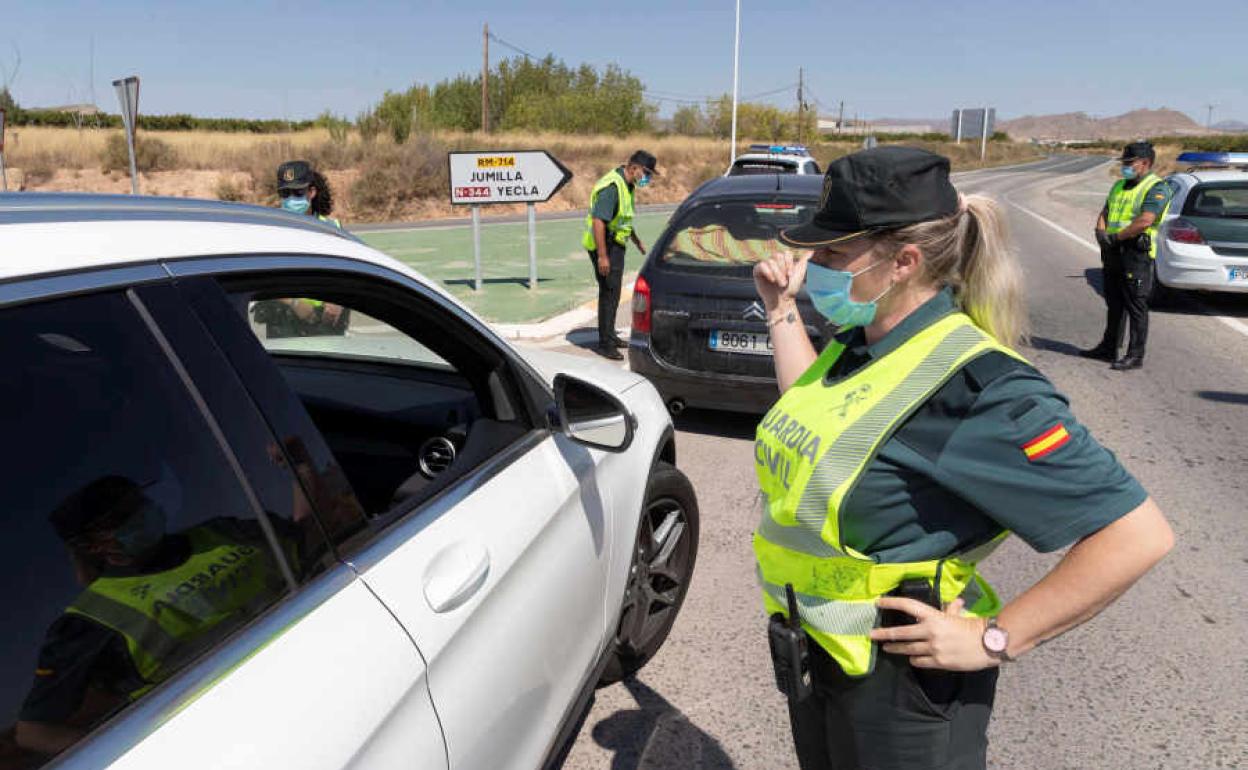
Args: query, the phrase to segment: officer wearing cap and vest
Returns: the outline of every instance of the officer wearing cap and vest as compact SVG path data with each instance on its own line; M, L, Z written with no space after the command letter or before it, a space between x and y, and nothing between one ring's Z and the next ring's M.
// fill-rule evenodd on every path
M627 163L607 173L592 188L582 244L588 253L599 288L598 305L598 353L615 361L624 359L619 350L628 346L616 333L615 320L620 298L627 243L630 239L644 256L647 252L633 225L635 188L648 186L652 177L659 176L656 156L644 150L637 150L629 159Z
M1148 570L1171 548L1172 535L1164 517L1134 478L1076 421L1065 398L1015 350L1026 320L1020 267L1006 248L1003 214L990 199L960 195L950 183L948 159L918 149L883 146L838 159L827 169L820 208L811 223L783 231L781 240L805 253L782 254L755 266L755 283L767 309L781 397L759 425L753 454L764 507L753 541L777 683L787 698L801 768L983 768L998 666L1090 618ZM1011 602L1001 602L978 566L1011 531L1044 553L1077 543L1047 576ZM814 350L794 299L804 286L816 310L840 330L824 351Z
M222 637L260 613L289 588L257 522L223 517L208 521L176 534L167 532L166 511L129 478L108 475L91 482L69 497L50 517L54 530L69 546L78 573L87 586L51 626L39 655L34 684L20 711L15 729L18 745L45 754L58 753L86 732L94 719L106 716L109 710L141 696ZM299 546L303 535L282 518L271 518L292 569L300 569Z
M349 326L350 310L336 304L313 298L283 298L277 300L258 302L254 310L256 321L265 325L267 338L272 339L304 336L343 336ZM277 186L281 208L292 213L314 216L320 221L341 229L341 222L330 215L333 208L333 197L326 178L306 161L296 160L283 163L277 169Z
M1094 235L1101 249L1104 299L1107 305L1107 321L1101 342L1092 348L1080 351L1081 356L1112 362L1111 368L1120 371L1142 368L1149 325L1148 299L1153 287L1157 231L1163 220L1173 193L1170 185L1152 171L1156 153L1149 142L1136 142L1126 145L1120 158L1122 178L1115 182L1099 215ZM1117 357L1122 336L1124 310L1129 321L1130 337L1125 355Z

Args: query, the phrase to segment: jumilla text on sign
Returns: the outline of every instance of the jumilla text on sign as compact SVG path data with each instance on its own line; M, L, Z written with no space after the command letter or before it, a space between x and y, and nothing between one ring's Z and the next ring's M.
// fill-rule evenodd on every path
M477 168L509 168L516 166L516 160L514 156L487 156L477 158Z

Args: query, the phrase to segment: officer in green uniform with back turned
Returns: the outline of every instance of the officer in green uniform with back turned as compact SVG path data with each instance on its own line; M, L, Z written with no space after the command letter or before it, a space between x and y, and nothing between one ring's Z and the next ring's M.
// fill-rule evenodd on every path
M804 252L778 255L755 266L755 282L768 314L780 398L758 427L753 458L764 505L753 542L777 683L786 694L797 755L803 770L869 768L876 770L981 770L986 764L987 730L999 667L1092 617L1128 588L1168 551L1174 538L1161 512L1133 477L1076 420L1065 397L1015 350L1027 322L1021 268L1007 246L1003 211L987 197L961 196L949 181L949 160L922 149L888 146L854 153L829 165L819 208L811 223L782 231L781 241ZM1072 547L1049 573L1017 597L1002 603L977 566L1011 531L1040 552ZM797 297L804 286L815 309L840 331L824 351L815 351L798 310Z
M629 158L628 162L604 175L592 188L582 245L587 251L599 287L598 306L598 353L610 359L622 360L623 356L618 350L628 346L616 333L615 320L620 298L627 243L630 239L644 256L647 251L633 228L635 187L647 187L652 177L658 177L656 156L644 150L638 150Z
M1083 357L1112 362L1111 368L1120 371L1142 368L1148 332L1149 318L1148 300L1153 288L1157 233L1172 196L1172 188L1153 171L1156 153L1149 142L1137 142L1126 145L1120 159L1121 178L1113 185L1097 221L1095 236L1101 251L1104 296L1107 306L1107 320L1101 343L1080 353ZM1125 356L1117 357L1122 336L1124 310L1129 321L1130 337Z
M166 511L129 478L108 475L91 482L72 495L49 516L54 530L69 546L77 575L86 587L50 627L38 659L34 684L20 710L14 736L19 746L41 754L55 754L74 743L104 717L150 690L226 635L258 615L290 587L257 521L225 517L212 519L179 533L167 532ZM279 517L269 518L297 580L302 551L312 523L292 525Z

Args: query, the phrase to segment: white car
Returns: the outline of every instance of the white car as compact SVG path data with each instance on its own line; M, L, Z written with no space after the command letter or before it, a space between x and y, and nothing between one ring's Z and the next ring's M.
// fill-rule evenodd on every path
M432 282L330 225L273 210L215 202L118 196L0 194L1 423L6 429L5 472L0 484L6 622L0 676L0 767L137 768L427 768L492 770L557 765L575 735L595 687L639 669L663 643L682 604L697 554L698 511L693 489L675 465L673 426L655 390L642 377L586 359L519 352Z
M817 175L823 173L818 164L811 156L807 148L801 145L781 145L751 144L749 152L736 157L725 176L732 176L754 174L784 174Z
M1248 293L1248 165L1248 153L1197 153L1180 155L1179 162L1199 162L1203 156L1217 156L1225 161L1223 168L1195 168L1166 177L1174 194L1159 234L1155 268L1159 290L1197 290Z

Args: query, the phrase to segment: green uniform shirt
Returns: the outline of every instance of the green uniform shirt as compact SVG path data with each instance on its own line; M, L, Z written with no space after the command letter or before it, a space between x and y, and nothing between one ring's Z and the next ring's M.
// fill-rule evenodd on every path
M1002 353L992 352L973 360L940 389L886 441L844 503L841 524L845 544L884 563L935 559L987 541L1004 529L1011 530L1039 552L1058 550L1100 529L1139 506L1147 496L1141 485L1072 416L1067 399L1036 369ZM848 346L828 376L841 378L893 350L917 332L956 309L951 290L945 288L873 345L866 345L862 328L837 336ZM1060 424L1069 432L1069 440L1047 454L1029 459L1023 447Z
M604 188L599 192L591 213L594 218L609 223L614 219L618 211L619 197L617 188L612 185ZM624 168L622 165L618 170L622 177ZM634 190L634 185L628 184L630 190Z

